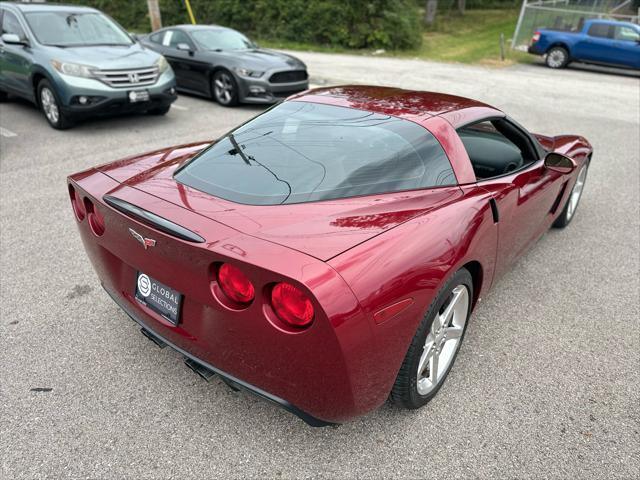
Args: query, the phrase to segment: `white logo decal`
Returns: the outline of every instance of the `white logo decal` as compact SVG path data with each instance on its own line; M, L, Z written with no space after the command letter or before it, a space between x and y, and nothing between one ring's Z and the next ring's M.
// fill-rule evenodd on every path
M151 282L149 278L146 274L141 274L138 278L138 289L141 294L146 298L151 292Z

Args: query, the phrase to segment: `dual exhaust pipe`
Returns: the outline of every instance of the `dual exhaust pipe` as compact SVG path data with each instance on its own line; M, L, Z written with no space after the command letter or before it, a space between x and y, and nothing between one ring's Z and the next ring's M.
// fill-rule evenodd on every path
M185 356L184 361L185 365L203 379L209 381L216 373L204 365L190 358ZM145 328L141 328L140 330L142 334L160 348L164 348L168 345L153 333ZM220 376L221 380L234 391L239 391L239 387L232 381L223 376Z

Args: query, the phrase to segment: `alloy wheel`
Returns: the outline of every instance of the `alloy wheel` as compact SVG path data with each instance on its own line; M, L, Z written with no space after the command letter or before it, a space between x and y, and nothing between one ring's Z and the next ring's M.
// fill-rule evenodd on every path
M464 285L458 285L452 291L448 299L435 317L428 333L418 365L417 374L417 390L420 395L426 395L433 391L444 378L454 359L466 325L470 304L470 297L468 288Z
M567 210L567 220L570 220L573 216L576 210L580 200L583 190L586 178L587 170L586 165L582 167L579 173L575 184L572 190L570 195L569 202Z
M235 86L233 81L229 74L222 72L217 75L214 80L214 89L216 100L223 105L227 105L231 103L235 94Z
M555 49L548 53L547 63L550 67L555 68L559 68L563 66L566 60L565 52L561 49Z
M47 87L43 87L41 90L41 104L44 112L48 120L53 124L57 124L59 120L60 116L58 106L54 95L52 91Z

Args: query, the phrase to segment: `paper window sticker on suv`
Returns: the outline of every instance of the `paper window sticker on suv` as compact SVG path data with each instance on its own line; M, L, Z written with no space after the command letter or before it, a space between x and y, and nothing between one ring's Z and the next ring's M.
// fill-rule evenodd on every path
M171 30L170 30L166 32L162 41L162 45L165 46L169 46L171 42L172 37L174 32Z

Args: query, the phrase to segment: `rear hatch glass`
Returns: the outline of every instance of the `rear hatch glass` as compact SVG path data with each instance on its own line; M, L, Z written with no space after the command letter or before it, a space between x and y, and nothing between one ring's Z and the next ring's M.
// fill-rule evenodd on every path
M303 102L290 101L282 103L243 125L214 144L178 170L174 178L179 182L214 196L237 203L253 205L271 205L301 203L434 187L456 184L451 164L439 143L431 133L417 124L397 117L350 108Z

